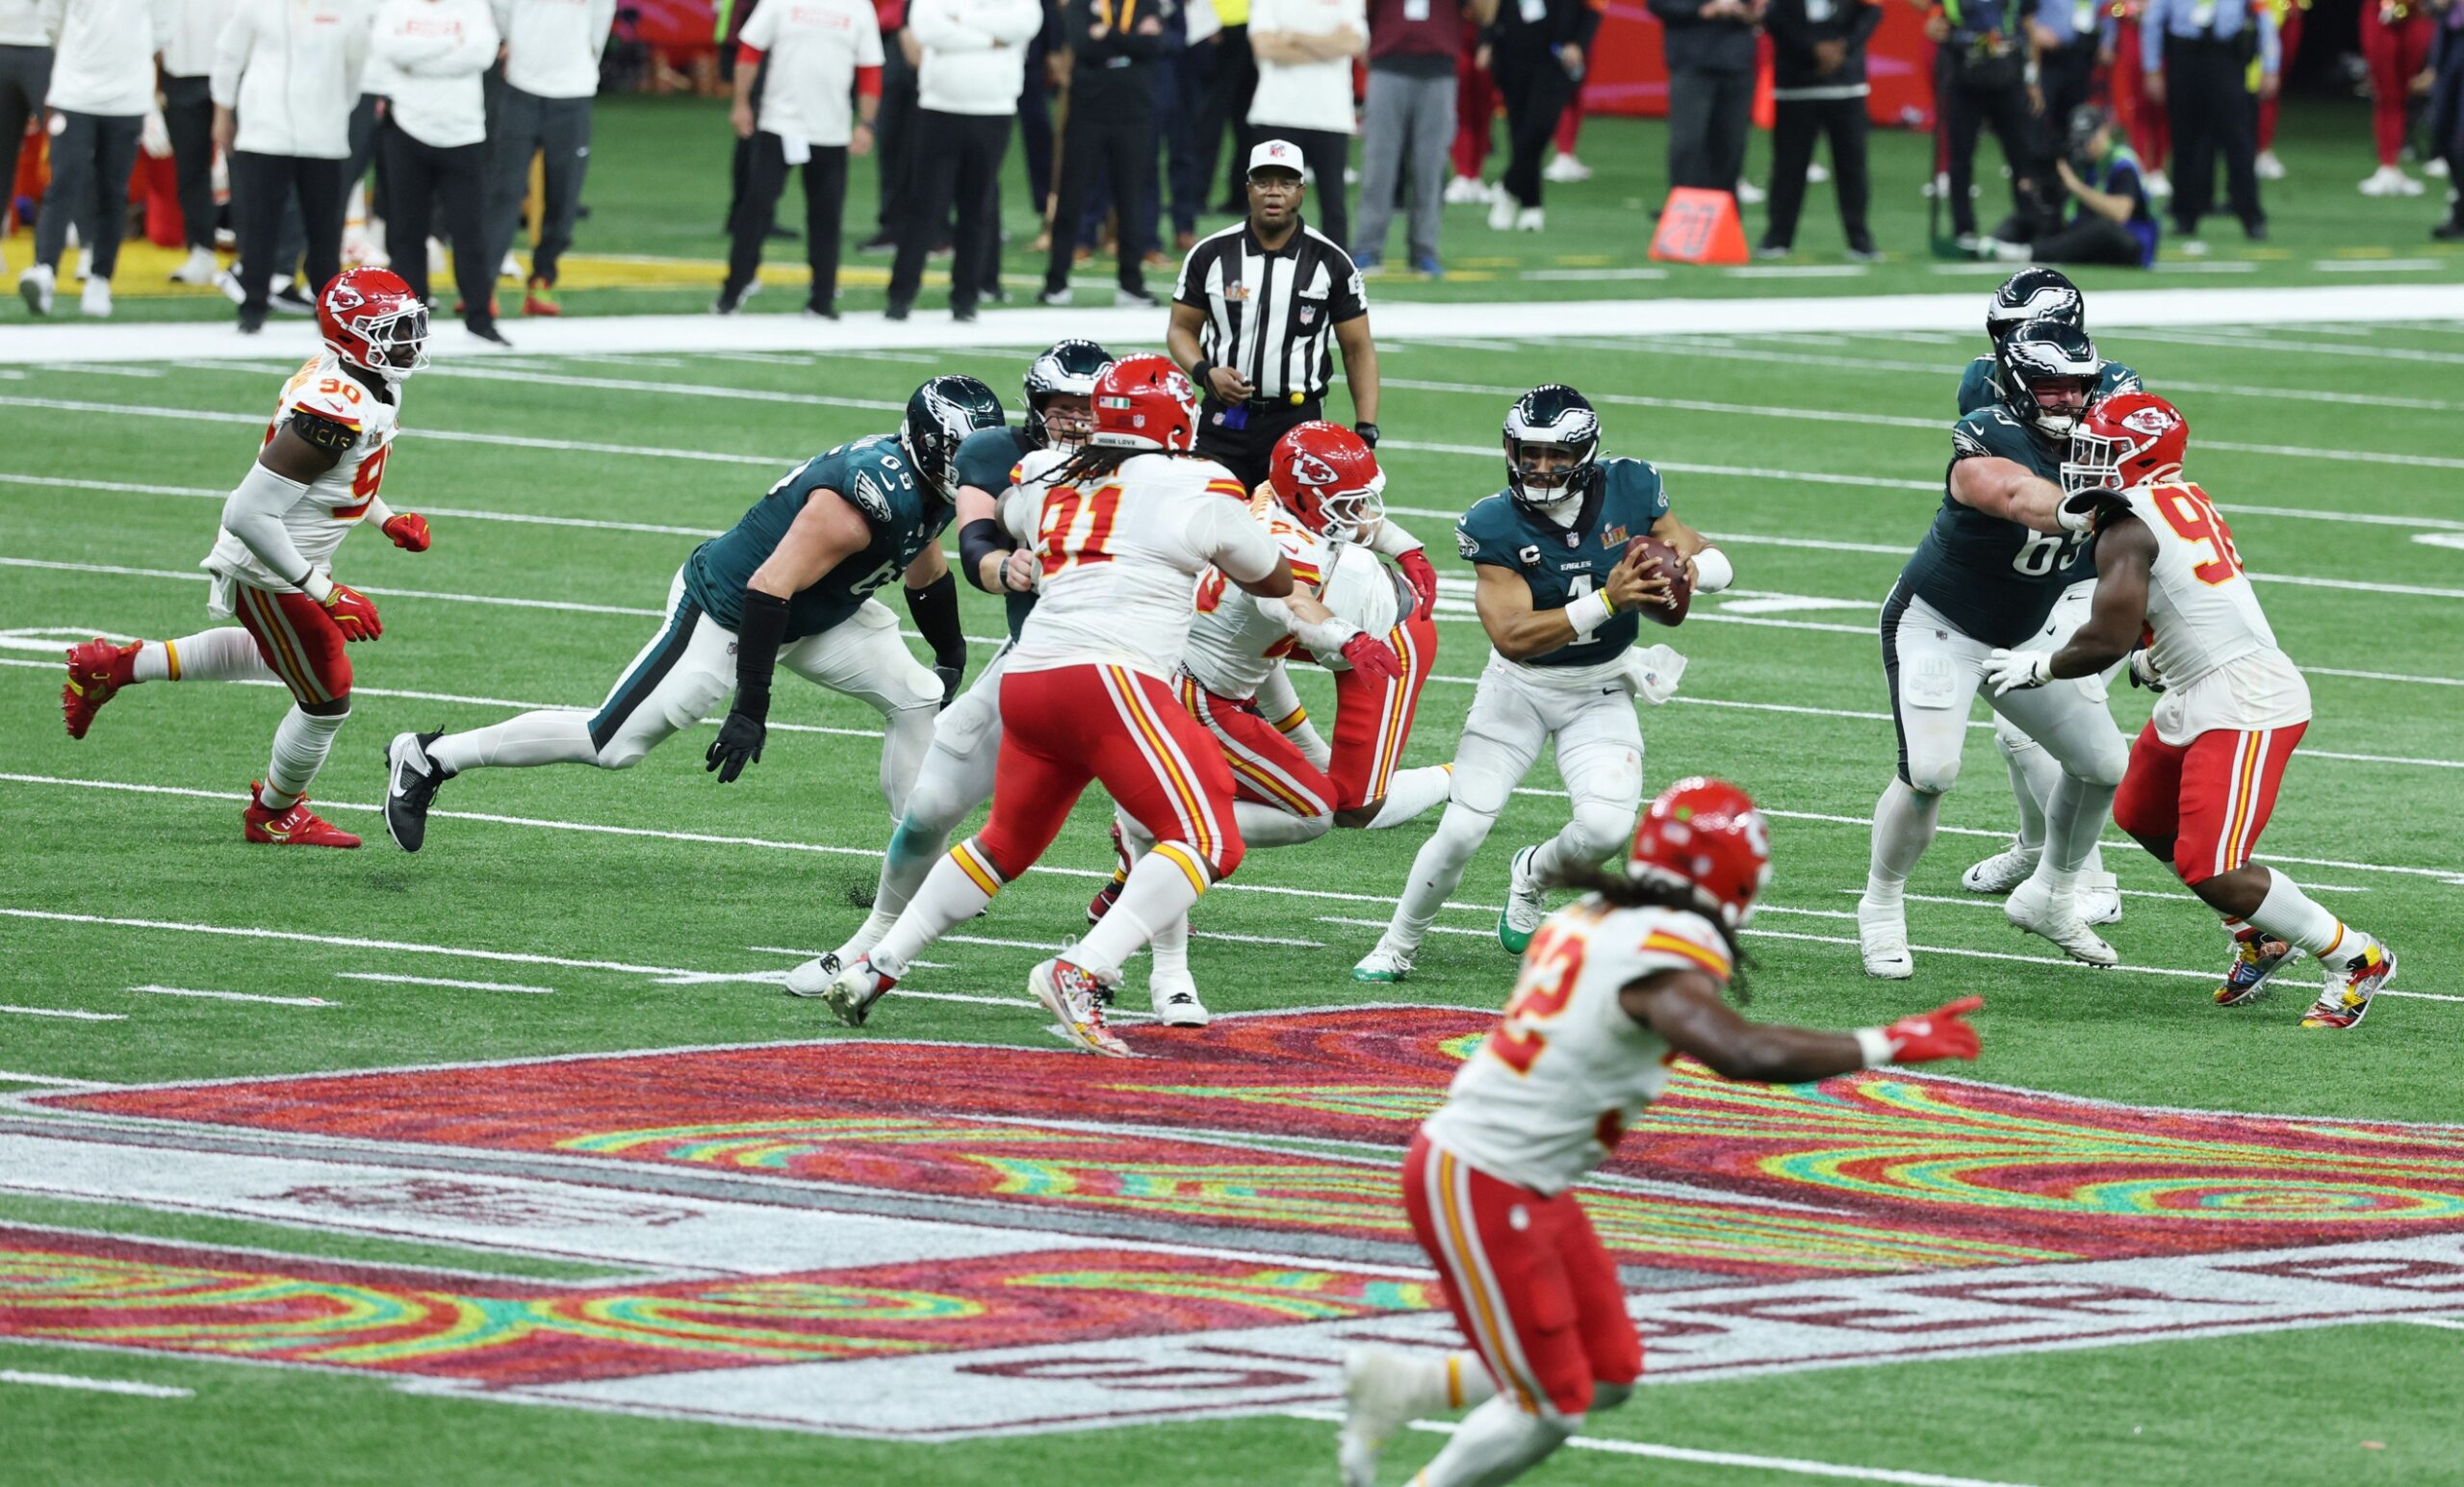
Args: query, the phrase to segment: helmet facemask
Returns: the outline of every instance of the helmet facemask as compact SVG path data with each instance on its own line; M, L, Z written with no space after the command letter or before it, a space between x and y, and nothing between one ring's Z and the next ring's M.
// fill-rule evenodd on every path
M361 339L358 346L339 346L334 348L347 360L396 385L428 365L428 312L425 304L415 301L392 314L351 321L347 327Z

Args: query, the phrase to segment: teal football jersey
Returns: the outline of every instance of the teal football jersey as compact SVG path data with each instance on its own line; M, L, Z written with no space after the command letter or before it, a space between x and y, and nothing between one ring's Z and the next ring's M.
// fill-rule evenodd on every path
M2018 524L1981 513L1950 498L1945 472L1945 492L1931 526L1903 570L1898 587L1920 597L1972 638L2000 648L2025 645L2043 627L2059 595L2072 580L2072 567L2084 558L2092 577L2092 558L2085 536L2038 533ZM1964 458L1990 456L2014 460L2043 478L2057 482L2067 449L2023 426L2015 416L1995 403L1964 416L1953 426L1953 465Z
M976 486L997 499L1012 485L1012 474L1019 461L1039 447L1023 427L1005 427L978 430L962 443L956 457L957 480L960 486ZM1015 641L1038 598L1034 593L1009 593L1005 595L1009 639Z
M785 640L791 642L821 633L845 620L876 590L898 577L924 548L937 539L953 509L924 494L895 434L861 437L811 458L781 479L729 531L700 546L686 562L686 594L716 622L732 631L740 624L742 596L751 577L768 559L814 490L830 490L841 496L861 514L872 531L871 542L790 599Z
M1998 367L1994 357L1985 354L1974 359L1964 372L1958 388L1958 414L1963 417L2002 400L2003 394L1998 377ZM2121 393L2143 390L2142 378L2134 370L2117 362L2107 361L2104 365L2095 395L2098 399Z
M1471 562L1510 569L1528 585L1534 610L1557 609L1604 584L1630 538L1645 535L1671 507L1657 472L1648 461L1621 458L1602 462L1599 481L1572 526L1562 527L1547 517L1528 512L1503 491L1478 501L1457 521L1459 553ZM1521 664L1548 667L1588 666L1614 659L1632 644L1638 632L1639 617L1629 611L1615 616L1589 636Z

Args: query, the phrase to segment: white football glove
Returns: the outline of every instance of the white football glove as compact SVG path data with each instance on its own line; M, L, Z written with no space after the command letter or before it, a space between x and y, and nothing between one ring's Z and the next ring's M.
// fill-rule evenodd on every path
M1979 664L1985 681L1991 686L1993 695L1998 697L2015 689L2030 689L2043 685L2052 679L2052 654L2045 652L1996 648Z
M2128 675L2133 685L2158 693L2167 690L2167 682L2159 673L2151 652L2143 648L2133 651L2128 659Z

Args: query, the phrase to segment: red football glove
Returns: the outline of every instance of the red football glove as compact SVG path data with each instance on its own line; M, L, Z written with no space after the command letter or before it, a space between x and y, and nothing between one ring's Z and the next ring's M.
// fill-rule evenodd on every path
M382 628L375 606L367 597L336 581L322 604L346 642L375 639L381 635Z
M1403 674L1399 658L1388 644L1364 632L1357 634L1342 646L1341 654L1356 674L1385 681L1399 680Z
M1954 1058L1974 1061L1980 1054L1980 1036L1963 1017L1984 1006L1982 996L1969 996L1954 1001L1927 1013L1899 1019L1882 1030L1892 1045L1892 1063L1911 1064Z
M1402 575L1420 600L1419 617L1433 617L1438 591L1437 572L1420 548L1399 554L1397 561Z
M430 530L424 517L416 513L399 513L387 520L380 529L398 548L411 552L423 552L430 547Z

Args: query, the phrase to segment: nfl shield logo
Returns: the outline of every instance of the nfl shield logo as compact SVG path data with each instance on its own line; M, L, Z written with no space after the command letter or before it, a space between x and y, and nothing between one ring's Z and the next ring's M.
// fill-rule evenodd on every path
M1304 305L1299 308L1298 319L1300 325L1304 328L1311 326L1317 318L1318 312L1315 306Z

